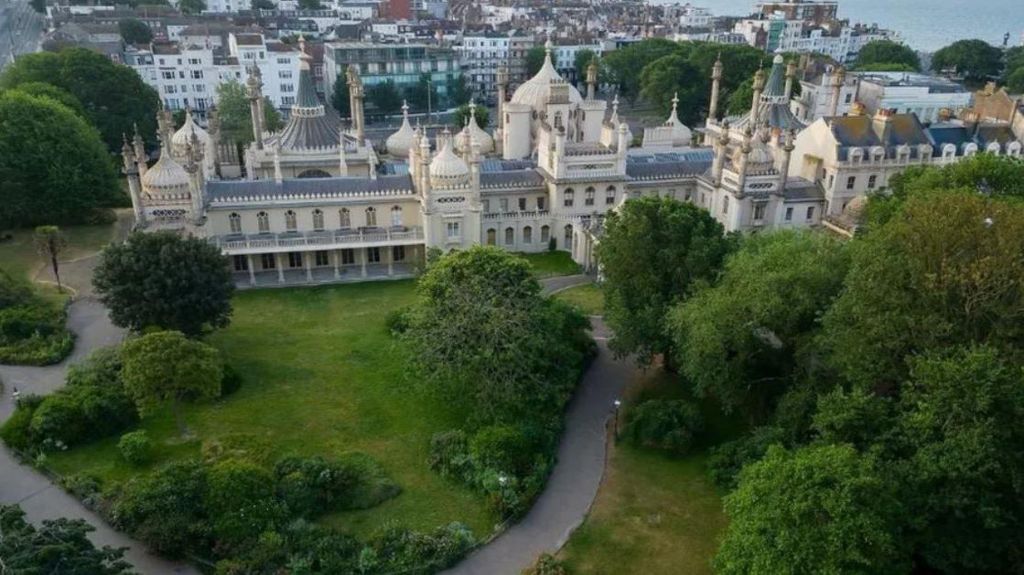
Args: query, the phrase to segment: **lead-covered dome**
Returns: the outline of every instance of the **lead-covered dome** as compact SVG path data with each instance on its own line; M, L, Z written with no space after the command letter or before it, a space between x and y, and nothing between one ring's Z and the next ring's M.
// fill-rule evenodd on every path
M495 146L493 138L484 130L480 128L476 121L475 112L475 103L470 102L470 117L466 125L456 138L455 143L455 151L462 153L466 151L466 143L476 142L479 146L479 150L481 154L488 154L493 152Z
M547 105L552 85L566 85L570 103L578 104L582 102L583 98L577 89L562 78L552 64L551 57L552 44L549 39L545 45L546 51L545 60L540 70L530 79L516 89L511 99L511 103L528 105L538 112L543 110Z
M177 157L185 157L187 150L187 146L191 143L193 135L199 143L205 154L208 150L211 138L206 130L199 126L194 120L191 113L190 107L186 112L184 124L173 135L171 139L172 150Z
M403 121L401 126L398 131L389 136L385 142L386 149L390 155L397 157L405 158L409 156L410 149L414 142L415 133L409 122L408 115L408 107L407 103L403 102L402 110L403 112Z
M172 158L165 145L157 162L147 169L141 180L143 191L154 195L172 195L188 192L189 184L189 176L185 169Z
M452 147L452 138L447 133L441 148L429 165L431 185L439 187L443 187L465 183L469 175L469 168L465 161L454 153Z

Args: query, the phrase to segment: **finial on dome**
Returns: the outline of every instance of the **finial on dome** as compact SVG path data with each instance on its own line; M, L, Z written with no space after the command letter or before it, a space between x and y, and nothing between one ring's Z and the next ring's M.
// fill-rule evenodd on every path
M673 113L675 113L677 109L677 107L679 100L678 96L678 92L675 92L673 97L671 101L672 105L672 109Z
M403 113L403 117L408 118L408 113L409 107L407 103L407 100L403 99L403 103L401 109Z
M475 120L475 112L476 108L475 99L471 98L469 105L470 117Z

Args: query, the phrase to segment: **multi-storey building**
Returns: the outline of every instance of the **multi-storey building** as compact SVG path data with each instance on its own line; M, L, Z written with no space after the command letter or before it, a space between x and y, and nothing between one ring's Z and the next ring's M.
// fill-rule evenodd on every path
M515 31L504 34L495 33L464 35L454 49L458 54L462 69L467 85L475 95L489 102L496 98L497 73L500 67L508 71L510 84L517 86L527 79L525 63L526 54L534 45L534 37Z
M971 105L972 93L961 85L946 78L915 73L897 72L854 72L859 86L856 99L862 103L871 114L884 109L916 114L921 122L930 123L939 120L943 110L954 114Z
M783 14L786 19L797 20L816 25L821 25L838 19L838 0L791 0L789 1L775 1L761 2L756 5L757 12L766 16L778 13Z
M368 87L390 81L401 91L409 87L417 86L425 75L442 101L450 99L454 87L462 73L456 52L452 49L435 45L410 43L398 44L379 44L364 42L330 42L325 44L324 68L327 93L331 93L336 82L345 80L346 71L354 66L358 70L363 83Z

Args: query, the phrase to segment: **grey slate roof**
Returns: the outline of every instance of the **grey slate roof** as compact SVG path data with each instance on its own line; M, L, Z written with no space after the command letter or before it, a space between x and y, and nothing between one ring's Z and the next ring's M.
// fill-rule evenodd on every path
M829 117L825 119L840 146L840 159L847 159L850 147L864 148L878 146L884 147L889 158L895 157L897 147L904 145L910 146L912 157L916 157L917 151L916 146L933 143L926 130L915 114L894 114L886 121L866 116L853 116Z
M713 161L713 152L709 149L701 149L678 152L670 152L646 154L632 154L627 157L626 171L628 176L635 180L659 180L703 174L709 169Z
M515 188L536 187L541 187L544 183L544 177L535 169L528 169L524 170L483 172L480 175L480 183L481 189L496 188L506 188L511 187Z
M807 180L803 178L788 178L784 192L785 200L792 201L801 201L805 200L812 201L824 201L824 193L818 183Z
M413 193L412 181L408 175L386 175L371 179L360 177L343 177L286 179L279 183L271 179L223 181L212 180L206 183L206 192L210 202L225 201L240 201L292 199L307 199L337 197L370 193L385 194L383 193L409 194Z

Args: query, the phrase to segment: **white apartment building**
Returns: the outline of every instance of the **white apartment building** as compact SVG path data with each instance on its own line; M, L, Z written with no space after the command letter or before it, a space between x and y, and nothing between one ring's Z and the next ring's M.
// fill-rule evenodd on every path
M515 87L526 80L525 58L528 51L534 46L535 40L532 35L524 35L513 32L508 34L485 34L464 36L453 48L458 55L467 86L476 96L489 100L495 98L497 93L497 72L500 67L504 66L508 72L510 83Z
M251 0L206 0L207 9L203 12L214 13L228 13L246 10L251 10Z
M165 107L172 110L194 108L200 117L215 101L218 86L229 81L245 82L247 68L255 66L260 69L264 85L263 92L279 110L289 110L295 101L299 60L299 51L293 47L279 42L267 42L262 34L229 34L226 50L206 46L184 45L180 43L153 43L149 50L129 50L126 54L126 63L136 71L143 80L157 91Z
M942 110L948 110L955 115L961 110L970 106L972 101L972 93L961 85L942 77L916 73L894 72L863 72L853 74L859 81L859 87L856 99L862 103L868 112L873 114L879 110L894 110L900 113L915 113L922 123L932 123L938 121Z
M709 28L713 21L714 17L712 13L709 9L692 5L688 3L681 7L679 15L679 23L682 28Z
M588 50L594 53L599 57L604 53L604 45L599 43L588 45L555 45L552 50L552 56L556 69L563 78L572 83L584 82L585 78L578 78L576 72L575 63L577 54L583 50Z

